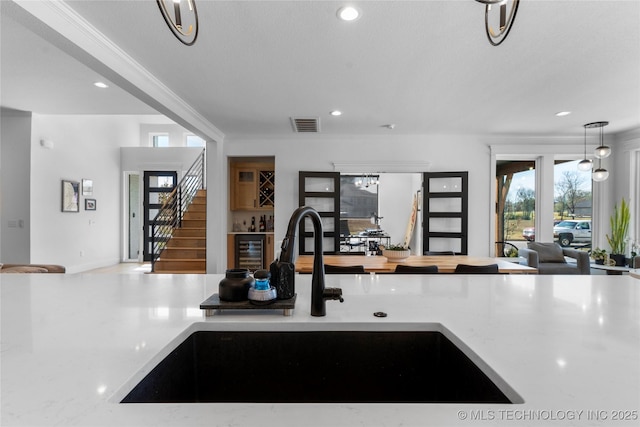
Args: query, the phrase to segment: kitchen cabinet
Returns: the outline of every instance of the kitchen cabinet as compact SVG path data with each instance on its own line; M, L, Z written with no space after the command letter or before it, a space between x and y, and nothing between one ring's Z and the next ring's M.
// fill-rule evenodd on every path
M275 178L274 165L267 163L239 163L231 163L230 190L231 188L231 210L273 210L275 198Z
M272 233L267 233L266 236L266 246L265 261L266 267L267 269L274 260L275 255L274 238L274 234Z

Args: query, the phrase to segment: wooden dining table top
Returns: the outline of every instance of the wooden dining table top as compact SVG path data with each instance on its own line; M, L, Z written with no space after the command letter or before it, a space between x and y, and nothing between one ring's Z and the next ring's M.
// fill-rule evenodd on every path
M413 255L400 262L389 262L387 258L383 256L345 255L323 255L324 264L339 266L346 266L363 265L366 272L385 273L390 273L394 272L397 265L402 264L412 266L422 266L437 265L439 273L453 273L458 264L481 265L497 264L500 273L530 274L537 274L537 269L497 258L462 255L448 255L426 256ZM299 255L296 261L296 271L300 273L311 273L313 269L313 255Z

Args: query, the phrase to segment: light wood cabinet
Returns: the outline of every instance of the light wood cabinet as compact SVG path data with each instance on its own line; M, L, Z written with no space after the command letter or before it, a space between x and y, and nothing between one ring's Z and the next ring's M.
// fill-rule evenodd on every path
M274 240L274 236L271 232L271 234L267 233L266 236L266 249L265 260L266 268L268 269L270 265L274 260L275 255Z
M275 182L274 164L265 163L233 163L231 166L231 210L274 210Z
M235 268L235 235L233 234L228 234L227 237L227 269L231 269Z

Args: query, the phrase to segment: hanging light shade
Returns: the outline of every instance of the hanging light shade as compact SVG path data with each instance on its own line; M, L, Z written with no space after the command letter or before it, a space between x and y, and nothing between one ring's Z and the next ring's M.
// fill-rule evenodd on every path
M599 133L599 146L595 150L594 154L596 158L600 159L608 157L611 153L611 147L604 145L604 126L606 126L610 123L606 121L601 121L599 122L595 122L585 125L585 127L594 128L599 128L600 132Z
M597 182L603 181L607 179L609 175L609 173L606 169L602 167L602 159L608 157L611 153L611 148L605 145L604 144L604 132L603 128L609 124L608 120L589 123L584 125L585 131L585 145L586 143L586 129L597 128L600 130L599 135L599 146L595 150L594 154L597 159L598 157L598 167L592 173L592 179Z
M584 171L590 171L592 168L592 161L589 159L585 159L581 161L580 161L577 166L579 170Z
M592 168L592 162L591 160L586 158L586 148L587 144L586 139L586 124L584 127L584 156L583 160L578 163L577 168L582 171L590 171Z
M609 175L609 173L606 169L599 167L593 171L592 177L593 181L600 182L601 182L607 179Z
M601 145L596 148L594 154L596 157L600 159L608 157L611 153L611 149L610 147L605 145Z
M500 45L506 38L514 22L520 0L475 0L478 2L485 5L485 29L488 40L494 46ZM498 7L492 9L494 5Z

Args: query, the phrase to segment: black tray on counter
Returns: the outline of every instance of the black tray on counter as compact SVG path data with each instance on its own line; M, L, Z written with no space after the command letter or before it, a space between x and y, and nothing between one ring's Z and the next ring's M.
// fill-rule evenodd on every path
M215 293L200 304L200 309L206 310L205 315L210 316L214 315L214 310L284 310L284 315L287 316L291 315L291 310L295 309L295 305L297 294L295 294L292 298L285 300L276 300L268 304L255 304L247 300L247 301L232 302L219 300L219 294Z

